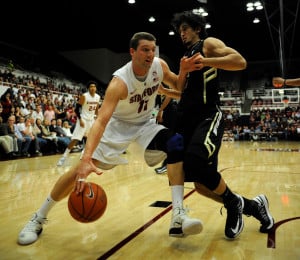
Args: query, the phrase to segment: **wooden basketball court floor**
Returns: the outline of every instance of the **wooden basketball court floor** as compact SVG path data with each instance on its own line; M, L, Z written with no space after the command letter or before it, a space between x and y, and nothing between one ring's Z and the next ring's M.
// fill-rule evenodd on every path
M52 259L64 260L73 259L188 259L230 260L243 259L251 260L262 259L280 259L300 260L300 142L242 142L224 142L220 152L219 169L232 190L250 198L263 193L267 195L276 224L274 230L268 234L259 233L260 222L251 217L245 217L245 227L239 238L233 241L224 240L224 229L227 211L223 208L223 216L219 213L222 205L195 193L192 183L185 183L185 204L190 210L190 216L200 218L204 224L204 229L200 234L183 238L173 238L168 236L171 213L170 203L171 195L166 174L156 174L153 167L149 167L144 163L142 155L138 147L132 144L124 156L128 158L130 163L105 172L100 176L91 173L88 180L102 185L108 195L108 203L106 211L100 219L92 223L82 224L72 219L67 209L67 198L58 203L48 215L48 221L38 241L28 246L17 245L17 236L34 211L41 205L58 177L70 168L72 163L79 159L80 153L72 153L64 167L55 167L60 155L48 156L0 162L0 190L1 194L0 207L0 225L1 229L0 260L31 259L45 260Z

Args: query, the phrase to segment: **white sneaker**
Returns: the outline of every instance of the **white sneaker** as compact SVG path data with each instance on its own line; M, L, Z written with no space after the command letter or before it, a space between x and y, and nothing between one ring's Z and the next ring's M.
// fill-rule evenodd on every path
M43 229L42 226L47 220L46 218L42 218L37 215L37 213L35 213L32 218L25 226L19 234L18 239L18 243L22 245L27 245L32 243L36 241L41 233Z
M201 220L190 218L187 214L186 209L180 208L175 208L173 214L169 231L169 236L176 237L182 237L184 236L197 234L201 232L203 228L203 224L202 224Z
M62 156L57 163L57 166L62 166L64 163L66 159L66 157Z

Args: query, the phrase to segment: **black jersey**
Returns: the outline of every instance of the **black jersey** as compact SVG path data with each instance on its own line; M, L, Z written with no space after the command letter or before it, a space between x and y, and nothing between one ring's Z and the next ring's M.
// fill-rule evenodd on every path
M201 70L192 72L188 74L187 79L186 85L181 97L180 106L184 115L188 115L188 117L195 115L201 115L201 117L205 117L207 112L215 111L220 103L219 90L219 85L218 72L216 68L209 67L205 67ZM190 48L186 51L185 56L189 57L193 55L199 51L201 55L205 56L203 52L203 47L204 39L195 44Z

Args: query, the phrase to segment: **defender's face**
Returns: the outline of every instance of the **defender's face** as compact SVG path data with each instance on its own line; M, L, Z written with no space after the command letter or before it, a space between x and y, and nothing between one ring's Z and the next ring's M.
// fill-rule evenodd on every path
M179 28L179 33L182 41L185 46L188 47L192 45L199 40L199 36L198 34L199 32L194 30L191 26L186 23L182 23Z

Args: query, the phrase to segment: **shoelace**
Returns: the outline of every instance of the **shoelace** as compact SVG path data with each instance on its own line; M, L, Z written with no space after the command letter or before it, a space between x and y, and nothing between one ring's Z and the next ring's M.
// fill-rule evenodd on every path
M261 223L262 222L268 222L269 220L267 213L265 210L263 205L261 204L259 204L258 207L258 212L262 217Z
M224 208L228 209L224 206L223 205L220 209L220 215L223 216L223 210ZM239 204L238 207L238 212L237 210L238 213L242 213L241 204Z
M186 207L182 208L177 207L179 208L175 208L174 212L176 210L177 210L179 211L175 213L177 213L176 216L177 214L180 215L185 214L186 212L186 214L190 212L190 207L189 209L187 205Z
M24 231L35 231L36 229L36 224L42 225L43 224L47 224L48 220L47 218L42 218L42 221L38 221L36 216L35 218L31 219L29 223L25 226Z

